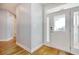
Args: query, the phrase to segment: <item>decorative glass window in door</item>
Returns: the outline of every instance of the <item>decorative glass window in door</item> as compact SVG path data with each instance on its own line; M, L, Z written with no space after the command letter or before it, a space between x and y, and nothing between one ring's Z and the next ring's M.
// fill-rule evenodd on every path
M74 29L74 48L75 48L79 49L79 12L74 12L74 18L73 16L74 21L73 19Z
M65 31L65 14L60 15L54 16L54 31Z

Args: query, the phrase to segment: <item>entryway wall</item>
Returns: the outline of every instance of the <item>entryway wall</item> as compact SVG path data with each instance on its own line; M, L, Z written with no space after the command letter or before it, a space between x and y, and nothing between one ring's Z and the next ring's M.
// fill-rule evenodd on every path
M73 3L73 4L64 4L64 5L60 5L61 6L55 7L55 8L52 8L48 10L47 11L45 10L44 14L45 13L45 18L44 21L46 22L44 26L46 27L47 26L47 21L46 20L47 20L47 16L48 14L54 13L62 10L73 8L74 9L74 7L78 7L79 6L79 4L75 4ZM72 41L75 40L73 38L71 39L71 35L73 35L73 33L70 32L70 39L69 40L70 40L70 43L67 42L64 42L64 43L67 43L70 44L70 47L69 47L70 48L70 51L72 53L73 51L71 51L71 49L73 49L73 47L71 43L73 43ZM48 39L47 39L47 36L51 37L48 35L46 35L44 40L45 40L45 43L47 46L53 47L53 45L52 44L53 44L53 42L50 43L50 42L47 42ZM72 19L75 16L71 17L72 16L70 11L70 17L71 19L70 19L72 23ZM78 49L75 48L74 51L79 51ZM72 27L73 28L73 24L68 25L71 26L70 28ZM73 54L78 54L77 52L74 52ZM57 48L57 47L54 47L54 48ZM64 49L61 49L65 51ZM47 29L47 28L44 28ZM48 32L46 33L47 34ZM72 9L71 9L72 10ZM77 10L78 11L78 10ZM71 25L72 25L72 26ZM48 27L49 28L49 27ZM45 31L46 31L46 30ZM50 31L50 30L49 30ZM52 39L53 40L53 39ZM51 41L51 40L50 40ZM51 43L52 43L52 44ZM58 48L59 49L59 48Z
M15 18L14 15L7 10L3 9L0 9L0 41L8 41L12 39L13 39L14 35L14 22Z
M0 41L8 41L9 39L13 39L14 35L16 38L16 43L22 47L30 52L32 52L39 48L43 45L43 32L42 34L43 30L43 18L42 20L43 16L43 13L42 15L43 11L42 4L38 3L25 3L21 4L2 4L0 5L1 9L6 9L8 11L4 11L2 10L0 13L2 14L0 14L2 18L1 17L0 21L2 21L0 24L3 23L3 25L6 29L5 30L2 26L1 29L2 29L1 32L3 31L5 35L2 35L2 33L0 33L1 34L0 37ZM14 19L15 17L14 15L16 14L16 20ZM16 26L16 28L14 28L14 25L17 25ZM16 23L14 24L14 22L15 20ZM16 12L15 14L15 10L16 8ZM10 13L8 12L12 12L12 14ZM5 32L6 30L6 34ZM15 34L16 32L16 36Z
M33 52L37 49L43 45L43 41L42 36L43 36L42 31L42 24L43 26L42 21L43 21L42 16L42 5L39 3L27 3L23 4L19 4L16 8L16 43L22 47L30 52Z
M47 15L58 11L70 8L79 6L79 4L77 3L66 3L62 4L62 3L57 4L59 3L55 4L56 5L52 6L54 4L50 4L46 6L44 6L44 43L48 42L47 41L47 36L50 36L48 35L47 34L48 31L47 30L47 25L48 27L47 22ZM54 8L54 6L55 6L55 7ZM49 9L49 7L50 7L50 8Z
M17 30L14 29L15 25L14 22L15 24L15 15L16 17L15 12L17 3L10 3L12 4L8 3L1 3L0 6L0 41L8 41L12 39L13 39L14 35L15 37L15 31Z

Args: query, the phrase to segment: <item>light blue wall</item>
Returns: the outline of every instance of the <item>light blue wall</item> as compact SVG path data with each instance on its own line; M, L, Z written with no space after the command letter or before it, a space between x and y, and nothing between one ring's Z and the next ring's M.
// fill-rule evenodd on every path
M7 11L5 10L0 10L0 41L4 41L8 40L8 39L13 37L13 29L14 25L13 27L14 23L13 25L14 16Z
M17 13L16 19L17 17L17 24L16 31L17 29L16 34L16 39L17 37L16 42L18 43L24 48L30 52L37 47L42 44L42 8L41 4L35 4L37 3L33 4L28 3L26 4L20 4L17 8L16 15Z
M22 44L22 47L29 51L31 50L31 26L30 28L31 23L30 25L31 22L30 11L31 13L30 8L31 7L30 4L22 4L18 6L16 10L16 16L17 14L16 19L17 17L16 22L16 42L20 44L21 46Z
M43 39L42 41L43 36L42 38L43 34L42 31L43 31L42 27L43 25L42 20L43 22L42 15L42 5L40 4L36 4L38 3L34 4L35 3L32 4L31 5L31 49L33 50L40 45L44 43L42 43Z

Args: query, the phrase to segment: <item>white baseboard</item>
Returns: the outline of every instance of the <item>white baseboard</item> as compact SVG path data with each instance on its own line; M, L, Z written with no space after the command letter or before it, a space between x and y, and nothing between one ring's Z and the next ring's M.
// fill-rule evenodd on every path
M31 50L31 54L32 53L44 45L42 44L40 44L40 45Z
M15 43L18 45L29 52L32 53L38 49L44 45L42 44L41 44L35 48L30 50L30 49L25 47L21 44L17 42Z
M17 42L15 43L24 49L31 53L30 49L25 47L21 44Z
M11 41L9 40L13 39L13 37L12 37L5 39L1 39L0 41Z

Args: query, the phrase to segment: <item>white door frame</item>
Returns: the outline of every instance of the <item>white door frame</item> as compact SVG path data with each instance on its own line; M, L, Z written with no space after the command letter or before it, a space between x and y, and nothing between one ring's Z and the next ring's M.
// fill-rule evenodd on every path
M69 17L70 15L69 12L70 12L70 9L67 10L62 10L54 13L52 13L52 15L56 15L57 14L58 15L58 14L63 14L66 13L67 14L67 22L70 22L70 20L69 19L71 18ZM68 34L69 36L68 36L68 40L70 42L70 38L69 37L70 36L70 29L69 28L71 27L69 26L69 28L67 29L68 30L66 34ZM70 52L70 43L67 42L69 45L67 49L61 49L61 50L66 50L67 52ZM50 30L47 30L48 31L48 34L47 34L49 36L49 38L51 37L48 34L50 34L50 32L49 32ZM52 47L57 48L57 47L55 47L52 45ZM47 16L50 16L51 14L47 15ZM51 44L51 39L50 39L50 44ZM68 23L67 26L70 24ZM50 25L48 25L50 27ZM58 49L60 49L59 47ZM48 28L48 27L47 28ZM68 29L69 29L69 30Z
M71 11L71 53L75 54L79 54L79 49L75 48L74 47L74 17L73 19L74 15L74 12L79 12L79 7L74 7L76 8L72 8Z

